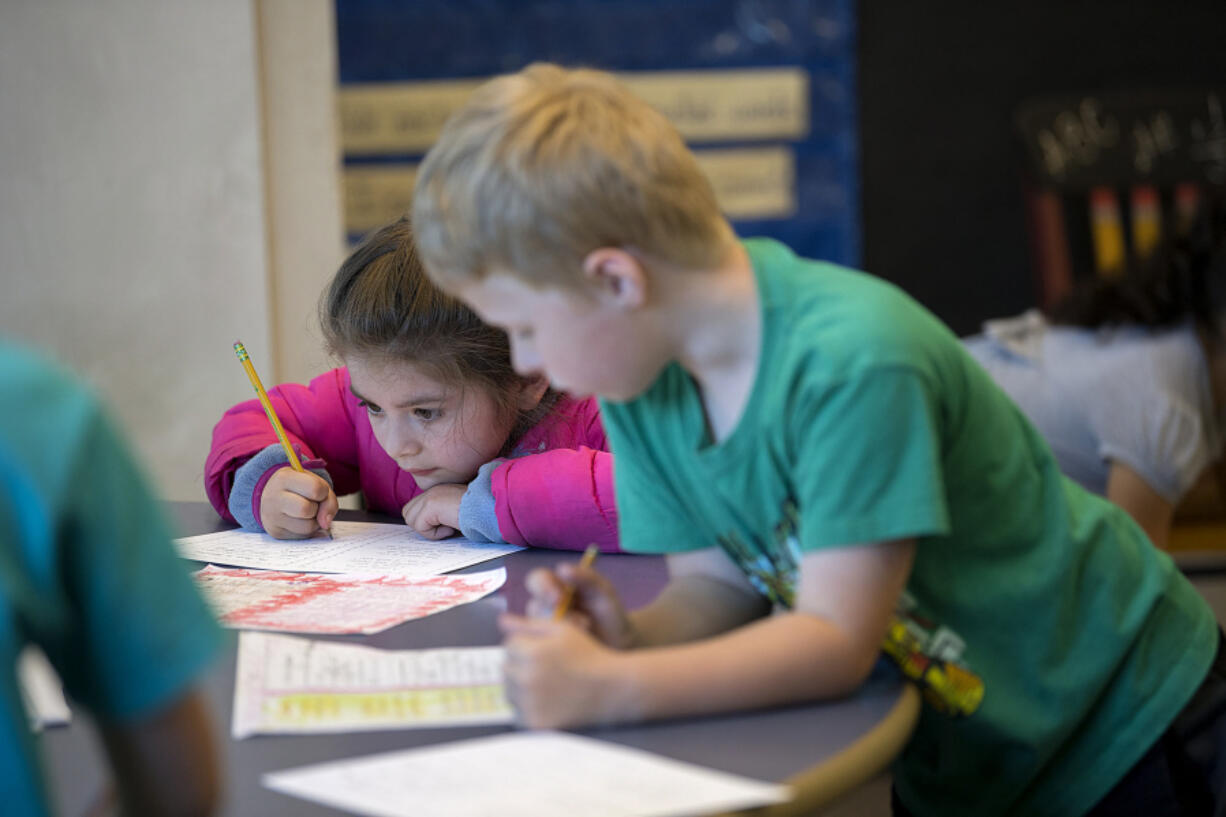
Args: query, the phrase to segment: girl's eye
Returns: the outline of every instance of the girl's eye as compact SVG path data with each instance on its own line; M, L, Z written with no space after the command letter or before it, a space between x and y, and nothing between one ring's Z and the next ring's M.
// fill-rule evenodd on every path
M365 400L360 400L358 405L367 409L369 415L374 416L378 416L382 413L382 409L377 405Z
M528 340L532 338L534 334L533 330L530 328L516 328L513 333L515 338L521 340Z
M430 421L436 419L440 415L440 411L438 409L428 408L416 408L414 411L414 415L419 419L426 421Z

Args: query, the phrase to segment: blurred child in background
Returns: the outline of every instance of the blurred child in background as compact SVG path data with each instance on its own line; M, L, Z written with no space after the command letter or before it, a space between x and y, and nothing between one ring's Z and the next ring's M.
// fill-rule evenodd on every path
M1043 434L1064 472L1089 490L1122 506L1161 548L1167 544L1175 509L1198 481L1221 467L1226 386L1226 194L1211 198L1189 231L1120 276L1085 278L1047 317L1034 310L1016 318L987 322L984 333L966 340L966 347Z

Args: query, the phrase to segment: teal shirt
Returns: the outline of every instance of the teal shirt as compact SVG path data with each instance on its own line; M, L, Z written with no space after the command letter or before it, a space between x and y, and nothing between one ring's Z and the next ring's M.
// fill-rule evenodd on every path
M866 274L801 259L773 240L746 240L761 299L763 335L755 386L738 424L725 440L712 445L695 381L677 364L670 364L644 394L626 403L605 402L601 408L613 449L622 546L636 552L673 552L721 545L766 598L790 606L800 556L824 548L916 537L915 563L885 650L925 688L926 704L915 735L895 766L895 784L903 803L920 815L1080 815L1102 797L1156 740L1203 680L1214 654L1218 629L1208 605L1124 512L1063 478L1044 441L942 324L897 288Z
M61 677L70 700L104 721L123 722L149 715L184 692L219 647L221 634L170 544L169 530L143 479L92 395L45 361L0 342L0 802L8 815L49 815L34 738L18 690L14 663L25 644L39 644Z

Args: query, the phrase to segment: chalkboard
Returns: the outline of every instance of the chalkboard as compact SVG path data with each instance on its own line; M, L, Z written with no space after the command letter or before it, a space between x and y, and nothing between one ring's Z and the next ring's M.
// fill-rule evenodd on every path
M1120 186L1139 183L1166 185L1184 182L1226 184L1226 86L1216 88L1155 90L1087 95L1065 95L1034 100L1019 107L1016 122L1029 159L1031 172L1037 184L1061 190L1082 190L1095 185Z

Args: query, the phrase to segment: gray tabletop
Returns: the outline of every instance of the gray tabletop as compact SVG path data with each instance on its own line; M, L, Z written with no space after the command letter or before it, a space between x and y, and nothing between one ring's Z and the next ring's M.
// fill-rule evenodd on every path
M894 673L880 670L856 696L836 701L715 717L681 719L639 726L581 730L585 734L706 766L766 780L781 781L831 757L882 720L899 697L903 686ZM232 640L203 682L215 719L216 732L222 747L226 794L222 814L234 817L254 815L337 815L335 810L264 789L260 784L261 773L324 761L464 739L507 731L509 727L470 727L300 736L259 736L237 741L229 738L236 655ZM524 605L523 576L533 568L578 556L572 553L529 549L473 568L506 567L508 576L505 586L490 597L368 636L310 636L392 649L492 645L501 641L495 620L502 610L522 611ZM105 789L106 775L98 740L89 727L88 716L75 707L72 726L48 729L41 742L58 814L76 817ZM651 556L601 555L599 567L619 589L631 609L651 600L667 580L663 558ZM229 528L206 503L168 503L184 536ZM392 520L344 510L341 519Z

